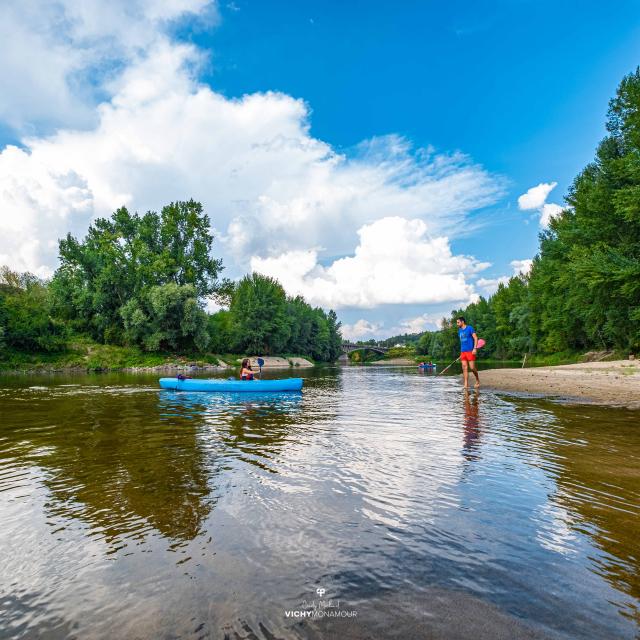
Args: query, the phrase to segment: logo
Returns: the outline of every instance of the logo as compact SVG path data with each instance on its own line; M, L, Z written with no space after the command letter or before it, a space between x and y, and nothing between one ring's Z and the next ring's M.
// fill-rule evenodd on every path
M342 608L340 600L323 599L323 596L327 593L327 589L323 587L316 587L315 592L320 599L311 601L303 600L299 609L288 609L284 611L286 618L304 618L319 619L317 618L357 617L357 610Z

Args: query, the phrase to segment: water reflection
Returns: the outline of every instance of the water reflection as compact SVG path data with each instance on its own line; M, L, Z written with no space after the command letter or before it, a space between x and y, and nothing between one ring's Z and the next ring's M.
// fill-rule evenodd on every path
M277 469L269 461L295 432L295 426L301 422L302 393L228 393L210 394L168 391L160 393L159 412L163 420L172 420L177 416L182 419L195 420L208 429L200 429L200 438L204 446L224 445L224 457L237 457L242 461L275 473Z
M548 509L556 523L556 536L563 539L577 540L580 535L588 536L600 552L592 555L595 571L626 597L617 598L616 603L622 614L634 620L640 628L640 610L638 600L640 596L640 442L636 412L622 410L617 416L610 410L600 407L558 406L553 407L556 429L552 437L539 439L545 450L541 465L554 479L555 487L549 496Z
M11 482L10 469L36 467L48 492L46 508L50 520L59 524L59 519L78 519L90 525L95 535L104 539L114 551L126 544L125 539L140 540L153 530L173 540L191 540L200 532L203 523L216 501L215 479L219 471L216 460L204 455L198 444L196 428L190 421L176 415L171 424L160 424L149 417L156 413L156 395L149 393L130 394L126 401L114 401L111 393L101 393L94 389L90 394L58 390L48 396L33 395L28 406L21 406L23 398L3 401L3 408L10 415L20 412L12 430L5 430L1 457L4 473L0 483Z
M113 553L157 533L174 543L189 541L203 533L203 525L220 497L219 486L231 460L237 459L275 473L275 467L267 463L286 442L291 430L300 421L302 398L300 394L211 394L162 391L146 388L66 386L49 388L35 384L17 396L3 398L3 413L13 417L12 424L4 425L0 458L0 489L18 489L17 477L24 477L26 487L33 471L37 471L38 483L47 490L46 511L48 520L56 531L65 529L64 520L79 520L90 526L92 536L105 542Z
M464 412L464 437L463 454L466 460L470 462L480 458L480 438L481 434L480 421L480 393L476 391L463 390Z
M159 391L156 379L124 378L0 382L0 567L0 616L11 625L6 637L61 635L105 638L116 623L126 637L303 637L305 631L283 615L323 586L363 615L361 637L382 611L403 611L394 619L402 635L411 624L425 636L448 628L457 608L465 609L465 630L480 629L489 614L503 621L505 638L514 616L550 636L571 638L632 637L639 631L640 436L632 412L562 405L461 389L455 377L436 377L411 370L370 368L309 371L303 394L212 394Z

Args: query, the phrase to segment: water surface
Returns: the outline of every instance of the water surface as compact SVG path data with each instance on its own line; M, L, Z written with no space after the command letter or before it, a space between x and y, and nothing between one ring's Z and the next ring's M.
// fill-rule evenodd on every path
M417 373L414 369L368 368L306 369L304 394L206 394L159 391L155 377L116 375L89 376L5 377L0 379L0 629L1 638L141 638L454 637L637 638L640 629L640 413L461 390L458 378Z

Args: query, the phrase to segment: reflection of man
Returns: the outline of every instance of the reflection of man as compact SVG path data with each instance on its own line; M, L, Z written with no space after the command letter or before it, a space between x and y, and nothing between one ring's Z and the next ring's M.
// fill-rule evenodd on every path
M469 455L478 447L480 438L479 407L478 396L465 392L464 396L464 449L467 454L465 457L474 457Z
M458 328L458 333L460 341L460 357L463 373L464 387L468 389L468 371L470 368L476 379L475 388L480 386L478 373L476 367L475 361L476 359L478 338L473 327L466 324L465 317L459 316L456 321Z

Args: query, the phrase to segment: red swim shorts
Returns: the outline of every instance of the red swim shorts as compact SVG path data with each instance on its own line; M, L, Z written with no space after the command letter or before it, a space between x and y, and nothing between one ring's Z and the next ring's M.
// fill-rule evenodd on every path
M476 359L476 354L475 354L471 351L465 351L460 353L460 360L463 361L475 361Z

